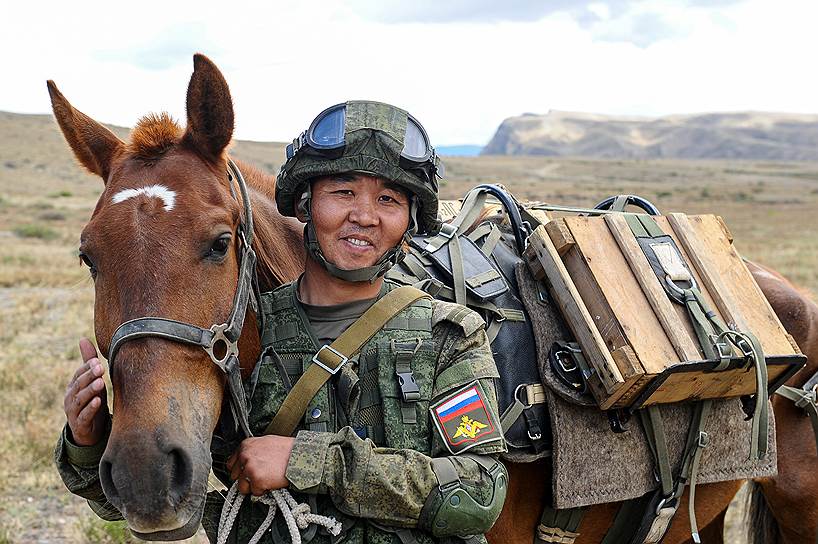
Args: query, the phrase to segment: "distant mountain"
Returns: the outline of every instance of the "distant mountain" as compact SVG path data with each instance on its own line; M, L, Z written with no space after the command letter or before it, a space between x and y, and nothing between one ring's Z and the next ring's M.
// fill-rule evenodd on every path
M442 156L475 156L479 155L482 149L482 146L476 145L455 145L451 146L441 146L435 148L437 153Z
M693 115L678 115L654 118L634 117L618 117L553 110L546 115L526 114L505 119L491 140L481 151L481 155L585 156L607 158L675 158L696 159L715 158L787 160L818 160L818 115L757 112L713 113Z

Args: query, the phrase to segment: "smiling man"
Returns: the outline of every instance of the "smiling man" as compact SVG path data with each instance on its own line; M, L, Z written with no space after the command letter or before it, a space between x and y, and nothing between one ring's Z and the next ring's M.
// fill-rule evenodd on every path
M314 502L318 512L343 521L343 535L337 539L319 531L312 542L394 543L479 542L501 512L508 476L496 456L506 449L498 423L494 383L497 373L481 317L462 306L421 297L396 313L363 344L357 355L339 368L300 411L296 436L269 435L244 440L226 464L241 492L256 494L286 486L301 500ZM324 110L288 149L288 158L277 179L276 198L280 213L303 221L307 256L302 277L264 297L270 309L263 342L281 358L278 368L263 367L253 395L251 419L266 423L280 410L290 389L315 361L316 352L334 341L376 303L398 288L382 276L403 257L404 240L416 233L434 234L439 230L437 189L440 164L421 125L403 110L376 102L352 101ZM236 541L245 542L266 515L266 507L252 502L238 515Z

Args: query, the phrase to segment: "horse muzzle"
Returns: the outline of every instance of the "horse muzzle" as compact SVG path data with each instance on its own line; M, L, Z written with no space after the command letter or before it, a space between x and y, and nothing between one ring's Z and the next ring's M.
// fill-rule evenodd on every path
M179 540L189 537L195 533L201 520L207 488L207 480L211 459L206 443L185 443L169 438L159 429L153 437L131 433L110 441L100 463L100 479L104 493L109 502L119 510L136 536L146 540Z

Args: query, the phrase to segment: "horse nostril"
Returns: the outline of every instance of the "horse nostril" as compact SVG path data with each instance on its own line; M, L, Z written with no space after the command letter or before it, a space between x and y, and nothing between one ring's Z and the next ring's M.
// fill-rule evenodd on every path
M116 488L112 475L112 466L111 462L103 459L100 463L99 469L100 481L105 495L109 502L113 503L118 502L119 496L118 490Z
M174 448L168 453L170 464L169 490L172 503L177 504L189 494L192 483L192 472L193 467L189 455L184 449Z

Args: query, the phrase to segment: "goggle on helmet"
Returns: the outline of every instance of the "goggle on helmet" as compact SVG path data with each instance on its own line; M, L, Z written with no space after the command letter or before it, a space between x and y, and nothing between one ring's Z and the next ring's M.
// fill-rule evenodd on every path
M437 177L443 177L443 165L431 144L424 128L414 117L404 111L389 105L376 102L362 101L352 101L334 105L326 109L315 118L307 130L301 133L286 149L286 155L288 162L306 148L332 159L343 155L347 142L347 135L356 130L365 129L382 131L403 144L400 154L400 167L417 174L422 174L425 181L433 185L437 189Z

